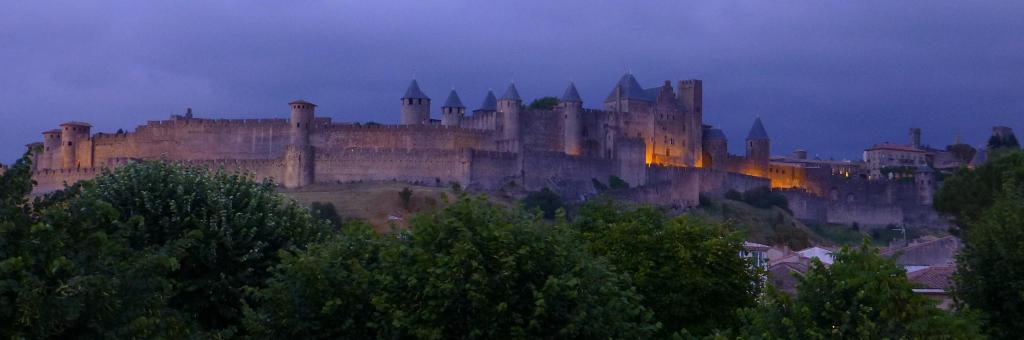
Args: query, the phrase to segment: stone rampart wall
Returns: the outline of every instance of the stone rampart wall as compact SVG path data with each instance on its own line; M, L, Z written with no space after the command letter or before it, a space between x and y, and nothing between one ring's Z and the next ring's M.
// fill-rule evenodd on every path
M241 120L183 119L166 121L152 121L145 125L139 127L133 132L118 134L96 134L93 139L94 165L99 166L109 165L112 159L122 157L146 159L193 160L229 159L275 159L283 156L284 148L290 141L290 134L288 121L284 119L249 119Z
M593 191L592 178L607 184L611 175L619 176L618 162L614 160L581 156L570 156L561 152L549 151L537 151L524 154L522 168L522 172L525 187L529 190L538 190L548 187L565 191L567 195L573 196Z
M520 175L518 170L519 160L518 154L513 153L492 151L471 150L470 177L469 183L464 183L468 188L478 190L492 190L497 189L511 182L519 182Z
M440 125L380 125L334 124L315 132L311 136L311 142L316 148L325 149L376 148L405 149L449 149L454 150L472 148L487 150L494 150L496 146L494 131L470 129Z
M465 150L431 149L397 149L381 148L379 149L359 149L318 151L315 161L315 181L323 183L363 181L385 181L392 180L430 184L456 182L464 184L469 181L469 152Z

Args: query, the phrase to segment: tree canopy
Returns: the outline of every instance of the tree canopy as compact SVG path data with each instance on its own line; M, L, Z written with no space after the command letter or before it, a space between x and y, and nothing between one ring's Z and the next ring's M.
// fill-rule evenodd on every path
M556 107L559 103L559 99L555 97L549 96L538 98L530 103L528 107L531 109L535 109L550 110Z
M661 333L664 337L673 333L705 335L734 327L737 322L735 310L753 305L759 292L759 272L747 259L739 256L744 242L739 234L731 231L725 226L687 216L669 219L661 212L649 206L626 207L607 200L595 200L581 207L574 226L587 242L592 253L605 257L619 270L630 276L637 290L644 297L644 302L654 313L654 318L664 326Z
M834 262L830 267L813 258L809 271L799 279L796 298L792 299L780 292L771 289L756 307L741 311L744 326L739 328L738 337L744 339L915 339L922 338L977 339L981 337L979 328L972 318L949 314L936 308L933 301L912 291L915 286L907 280L905 271L892 260L883 257L866 242L857 249L845 248L834 254Z
M949 213L956 217L963 240L963 247L957 257L957 270L954 276L954 291L959 307L981 311L983 326L991 337L1007 339L1015 338L1024 332L1024 325L1019 322L1024 316L1024 236L1024 152L1014 151L1001 156L974 170L961 170L948 179L936 197L935 205L938 210Z
M326 222L312 218L307 210L276 194L272 182L256 183L247 176L159 162L144 162L124 166L27 204L5 199L5 211L18 211L14 217L6 217L0 232L0 301L4 335L33 337L102 336L146 337L211 336L230 336L238 333L247 288L262 286L272 266L278 263L278 250L301 247L321 237L328 229ZM18 183L16 195L26 195L23 176L26 161L20 161L15 170L5 173L3 183Z
M616 273L603 261L589 256L570 230L547 224L533 215L492 205L483 199L462 195L455 202L440 210L417 215L410 222L412 227L409 231L383 237L362 230L345 234L305 251L289 256L275 270L268 288L260 293L261 309L250 314L250 323L267 336L300 336L304 338L385 337L436 339L465 338L649 338L657 326L635 292L630 287L628 277Z

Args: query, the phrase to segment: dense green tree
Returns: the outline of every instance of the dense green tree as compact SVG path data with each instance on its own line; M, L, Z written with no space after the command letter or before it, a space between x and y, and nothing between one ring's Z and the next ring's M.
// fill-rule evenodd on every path
M535 109L550 110L556 107L559 103L559 99L555 97L549 96L538 98L530 103L528 107L531 109Z
M230 336L238 331L246 287L260 287L269 275L269 269L279 261L277 251L301 246L320 237L329 229L324 221L312 218L307 210L276 194L272 182L257 183L245 176L157 162L129 164L36 201L31 208L24 208L31 223L4 223L0 235L4 250L0 258L0 292L5 333L32 337L101 336L147 337L192 334Z
M373 299L374 304L387 318L395 333L404 336L433 339L488 338L649 338L656 327L650 320L650 312L640 304L638 295L630 289L628 278L611 271L604 262L591 256L568 228L542 222L536 216L491 205L485 199L462 196L453 203L439 210L415 216L411 221L411 231L401 235L398 247L382 255L382 295Z
M912 291L913 285L907 280L905 271L893 261L882 256L866 242L856 249L845 248L834 254L834 263L829 267L814 259L809 270L800 280L797 287L797 296L794 301L774 290L769 291L758 306L741 312L744 324L737 333L741 339L903 339L964 339L981 338L980 329L973 318L945 312L936 308L933 301Z
M647 206L632 208L619 205L610 201L598 200L586 204L581 208L574 224L588 244L592 254L606 257L619 270L630 276L644 302L654 313L655 319L663 325L662 335L689 333L703 335L733 327L737 324L736 311L741 308L753 306L759 290L759 273L748 260L740 256L743 241L738 234L721 225L686 216L669 219L662 212Z
M1019 321L1024 320L1024 187L1014 177L1005 182L1004 193L977 219L971 221L964 237L964 245L957 257L957 272L954 277L954 292L960 306L981 310L985 328L993 338L1006 339L1018 338L1024 331L1024 325Z
M950 214L960 228L967 228L972 220L977 220L990 207L1001 194L1004 184L1011 180L1024 184L1024 152L1012 152L991 160L985 164L973 170L965 169L958 170L955 174L947 179L934 197L934 206L939 212Z
M986 146L988 150L1013 149L1019 149L1020 147L1019 143L1015 136L1011 134L1012 135L1006 136L998 136L994 135L990 137L988 141Z
M246 312L246 326L256 337L267 338L297 337L304 339L369 338L384 337L390 325L373 304L374 297L381 295L379 286L388 275L380 270L380 256L387 248L395 246L395 242L374 232L365 224L351 224L340 230L339 234L304 251L296 252L283 252L281 264L272 270L273 274L264 288L255 293L257 307Z

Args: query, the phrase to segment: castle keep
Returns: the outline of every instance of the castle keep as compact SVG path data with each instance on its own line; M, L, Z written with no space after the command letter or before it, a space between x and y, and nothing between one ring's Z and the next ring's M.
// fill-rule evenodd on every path
M151 121L130 132L92 134L89 123L71 122L61 124L59 129L43 132L43 142L32 144L38 193L56 190L69 183L95 176L99 170L138 160L162 159L211 167L250 172L258 178L272 178L288 189L319 183L363 181L401 181L426 184L458 183L472 190L495 190L512 185L532 191L548 187L571 199L586 197L617 176L631 186L623 195L640 201L681 206L696 206L699 193L720 194L729 190L742 191L763 185L800 191L798 201L813 207L830 202L829 193L853 190L889 192L894 189L846 189L863 185L841 180L850 177L835 168L771 160L770 138L760 118L756 118L745 142L746 155L729 155L726 134L704 123L701 80L666 81L655 87L643 88L632 74L625 74L614 84L599 108L586 108L574 84L570 83L553 109L527 109L513 83L498 97L489 92L478 107L470 112L454 89L447 94L438 120L431 118L431 99L414 79L400 99L400 125L365 124L334 121L316 114L317 105L301 100L291 102L289 118L236 120L196 118L191 111L164 121ZM924 198L913 202L924 205Z

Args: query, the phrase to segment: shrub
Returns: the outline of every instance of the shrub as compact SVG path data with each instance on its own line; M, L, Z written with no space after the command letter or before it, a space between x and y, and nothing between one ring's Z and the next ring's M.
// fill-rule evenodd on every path
M335 228L340 228L344 223L344 219L340 216L332 202L312 202L310 205L310 211L313 216L317 218L329 221Z
M617 176L612 175L609 176L608 187L613 190L627 189L629 188L629 184Z
M774 206L778 207L788 212L791 212L789 208L787 198L782 194L767 187L757 187L759 188L750 189L743 193L742 198L743 201L752 206L764 209L768 209Z
M553 219L555 216L557 211L564 208L564 203L561 197L556 193L548 188L545 188L539 191L529 193L526 197L521 200L521 203L526 210L539 210L546 219Z
M410 210L411 206L411 199L413 194L412 190L405 186L398 194L400 198L402 205L406 211Z
M743 201L743 196L740 192L736 191L738 190L730 189L724 195L725 198L730 200L739 201Z

